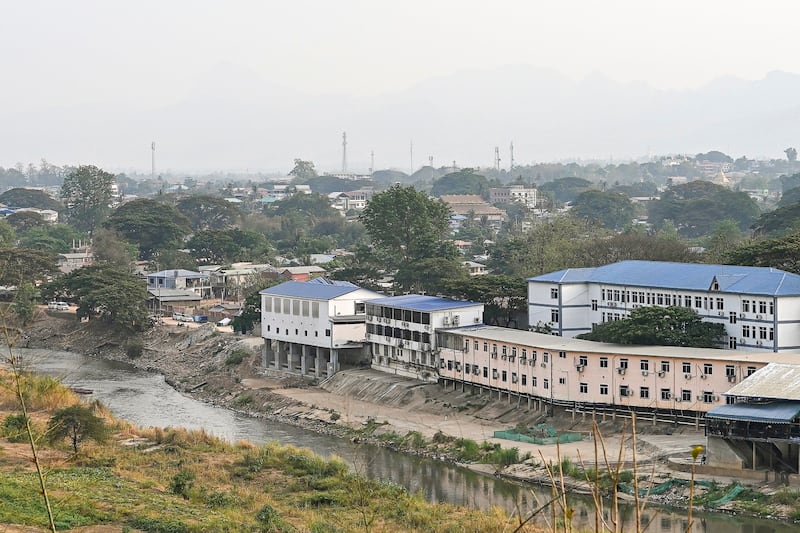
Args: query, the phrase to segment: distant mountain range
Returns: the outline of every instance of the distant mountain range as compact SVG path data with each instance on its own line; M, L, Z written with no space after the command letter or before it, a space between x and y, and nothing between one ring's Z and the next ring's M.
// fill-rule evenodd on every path
M436 167L456 161L459 166L492 166L495 146L500 146L503 167L508 165L510 141L514 141L517 164L566 159L627 159L648 154L694 153L717 149L732 155L782 157L783 148L800 144L800 75L775 72L756 82L724 77L696 90L662 91L641 83L618 83L597 74L577 82L552 70L518 66L484 70L461 71L422 82L410 88L370 98L302 94L231 65L221 65L198 80L193 91L179 102L158 107L111 106L43 107L35 111L17 112L12 102L0 102L0 143L4 156L26 162L46 158L57 163L93 163L112 169L131 168L150 169L150 141L156 140L158 169L189 170L289 170L295 157L313 160L320 171L341 169L341 132L347 130L349 169L364 171L369 166L370 150L375 150L375 168L395 167L408 172L411 165L411 140L415 170L427 164L431 155Z

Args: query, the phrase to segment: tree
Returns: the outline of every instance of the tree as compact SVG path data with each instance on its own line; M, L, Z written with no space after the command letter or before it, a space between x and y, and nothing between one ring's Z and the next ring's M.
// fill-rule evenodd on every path
M761 214L757 220L751 225L754 235L759 236L778 236L792 230L800 228L800 202L787 205L766 213Z
M193 230L198 231L209 229L223 229L235 225L241 216L239 209L233 204L222 198L206 195L194 195L179 201L175 207L189 220Z
M698 180L672 187L663 193L659 200L651 202L648 209L650 222L659 229L667 219L675 222L681 235L691 238L707 235L720 220L730 219L736 221L741 230L746 230L760 214L758 206L746 193L734 191L707 181Z
M4 219L0 219L0 246L13 246L16 241L16 237L14 229L8 221Z
M106 228L100 228L95 233L92 240L92 249L95 262L105 263L132 271L133 266L139 255L137 246L127 241L114 231Z
M261 322L261 298L260 291L275 285L276 281L259 282L248 290L241 313L234 318L231 325L234 332L239 332L245 334L253 331L255 324Z
M36 305L40 298L40 291L31 283L24 283L17 288L14 300L13 308L17 317L23 325L27 325L34 317L36 309Z
M113 230L128 241L138 245L141 259L151 259L158 250L169 248L180 242L182 238L191 232L191 225L189 220L172 206L152 199L137 199L122 205L113 212L106 222L105 227Z
M723 220L718 223L705 243L705 261L712 263L721 263L725 262L726 255L739 244L742 239L742 233L735 221L729 220Z
M592 182L582 178L574 177L563 177L544 184L538 188L543 192L551 196L556 202L565 203L572 201L581 193L589 189L593 186Z
M300 159L294 159L294 168L288 173L299 181L305 181L309 179L317 177L317 174L313 162Z
M39 212L32 211L18 211L6 216L5 221L14 229L17 234L23 234L35 228L47 226L47 223Z
M48 423L47 436L50 443L57 443L68 437L74 452L78 453L78 444L86 439L90 439L99 442L103 442L108 438L109 429L105 422L89 408L79 404L57 410L50 419Z
M622 233L590 239L584 239L577 244L574 254L576 263L572 266L594 267L626 260L662 261L683 262L698 262L698 255L690 251L686 242L674 235L663 232L650 234L641 229L633 228Z
M781 238L759 239L746 242L728 252L725 256L725 263L732 264L750 266L771 267L794 273L800 274L800 229Z
M69 253L73 246L73 243L77 243L86 238L86 235L65 224L57 224L33 228L21 235L19 243L21 247L49 252L54 254L63 253Z
M467 168L447 174L434 181L431 191L431 195L435 197L439 197L446 194L470 194L481 195L488 194L489 190L489 182L485 176L475 173L472 168Z
M87 232L91 235L95 229L106 217L109 211L113 195L112 187L115 179L113 175L94 166L80 166L67 174L62 185L61 196L67 210L68 221L76 228Z
M148 325L146 304L148 293L140 278L126 270L112 265L101 263L80 268L50 283L46 290L51 295L77 302L77 318L98 319L128 332L143 330Z
M65 206L45 192L41 190L25 188L12 188L0 194L0 203L13 207L20 208L33 208L45 210L52 210L61 212Z
M786 149L785 148L784 152L787 158L787 159L790 163L794 163L797 159L797 151L794 147L790 147Z
M35 286L51 277L58 271L55 254L42 251L16 247L14 248L0 248L0 285L19 286L29 282Z
M628 197L623 194L596 190L588 190L577 196L573 203L573 213L576 217L587 219L596 223L600 223L608 229L621 230L632 222L634 214L634 207Z
M449 230L450 207L440 201L432 199L413 188L396 185L374 196L358 218L365 226L367 233L375 247L386 254L391 261L390 267L397 267L402 264L425 258L436 257Z
M441 287L442 293L450 297L457 299L480 302L484 304L484 321L488 324L494 324L506 327L516 323L519 314L525 312L527 307L527 284L523 278L501 275L485 275L465 278L446 279Z
M713 150L706 153L699 153L695 156L695 160L700 161L704 161L718 163L732 163L734 162L732 158L726 154L720 151Z
M724 324L703 322L693 309L684 307L658 307L650 306L633 309L628 318L622 320L602 323L595 326L592 332L578 335L578 338L595 341L622 344L680 346L689 347L710 348L717 347L722 343L725 333Z
M196 233L186 244L191 256L200 263L211 264L221 264L242 261L259 261L269 257L271 249L265 236L259 233L234 228L216 230L212 229Z

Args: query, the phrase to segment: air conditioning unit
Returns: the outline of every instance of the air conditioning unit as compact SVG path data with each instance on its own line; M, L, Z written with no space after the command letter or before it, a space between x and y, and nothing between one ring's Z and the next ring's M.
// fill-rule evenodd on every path
M758 340L756 344L759 346L762 346L763 345L763 341L762 340Z
M443 319L443 325L445 326L449 326L450 324L450 318L447 316L446 315Z
M745 340L744 338L740 338L739 340L739 344L745 344Z
M507 360L508 356L505 354L504 353L501 357L502 360Z
M583 365L578 365L577 364L576 369L579 372L583 372L585 368L585 366Z
M626 373L626 368L622 367L618 367L617 370L618 374L623 375Z
M540 366L544 368L546 368L547 364L547 363L542 362Z
M452 320L452 324L457 326L460 322L460 317L459 315L455 315Z
M736 382L736 376L734 375L728 375L727 378L728 378L728 382L732 383Z
M716 402L719 401L719 396L717 395L712 395L711 398L712 402Z
M758 314L757 316L756 314L756 319L759 320L763 319L762 318L762 315Z
M720 317L724 317L725 315L724 311L719 311L718 314Z
M665 371L660 371L657 373L658 377L664 377L665 375Z
M700 374L700 378L705 380L706 379L708 378L708 375L704 373L702 374Z
M675 397L674 400L676 402L682 402L682 398L680 397Z
M703 401L704 397L703 395L699 395L696 397L697 401Z
M431 331L431 326L429 325L425 325L424 327L425 331Z
M634 393L633 389L627 389L626 395L629 396L629 397L634 395Z
M649 371L647 370L643 370L641 371L642 375L643 376L647 376L649 375Z
M667 400L672 399L672 395L671 393L667 393L665 399Z
M617 304L614 302L609 302L608 305L608 307L617 307Z
M403 327L409 327L409 323L405 321L403 321L402 324Z
M684 376L687 380L692 378L692 374L690 373L686 373Z

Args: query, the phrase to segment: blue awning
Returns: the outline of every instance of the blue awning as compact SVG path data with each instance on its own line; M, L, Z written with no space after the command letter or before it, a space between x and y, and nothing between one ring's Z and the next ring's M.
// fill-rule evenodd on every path
M706 414L706 418L768 423L780 423L787 424L792 422L800 413L800 402L786 401L759 404L751 403L734 404L719 406L712 409Z

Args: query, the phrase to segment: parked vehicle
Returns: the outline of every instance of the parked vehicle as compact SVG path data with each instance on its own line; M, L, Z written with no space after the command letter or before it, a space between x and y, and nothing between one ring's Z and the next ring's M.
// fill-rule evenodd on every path
M206 315L194 315L193 317L193 321L197 323L204 323L208 322L208 316Z
M177 313L173 313L172 318L177 321L180 322L190 322L194 321L193 317L191 315L187 315L182 313L175 312Z

